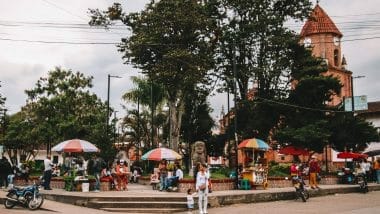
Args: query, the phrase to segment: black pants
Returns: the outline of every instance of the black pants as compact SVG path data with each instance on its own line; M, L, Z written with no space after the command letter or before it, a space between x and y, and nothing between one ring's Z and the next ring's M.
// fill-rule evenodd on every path
M45 171L44 172L44 188L46 189L50 189L50 183L52 175L52 171L51 170L47 170Z
M5 187L9 186L8 185L7 174L1 174L0 177L0 187L3 186L4 183Z

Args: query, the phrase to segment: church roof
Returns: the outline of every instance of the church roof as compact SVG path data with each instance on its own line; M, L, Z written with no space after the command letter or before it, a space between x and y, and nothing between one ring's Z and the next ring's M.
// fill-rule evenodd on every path
M342 38L342 33L340 32L334 23L324 10L317 4L310 15L310 16L305 24L302 29L300 36L303 37L313 34L322 33L332 33L337 35Z

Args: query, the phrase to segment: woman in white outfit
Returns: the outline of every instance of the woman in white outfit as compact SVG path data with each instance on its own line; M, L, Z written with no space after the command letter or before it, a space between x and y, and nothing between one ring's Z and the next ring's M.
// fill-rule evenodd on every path
M207 200L208 192L208 185L209 173L207 172L207 168L206 164L202 164L200 165L199 166L199 170L197 174L196 185L196 189L198 193L199 200L198 203L200 214L205 214L207 213L207 209L208 199Z

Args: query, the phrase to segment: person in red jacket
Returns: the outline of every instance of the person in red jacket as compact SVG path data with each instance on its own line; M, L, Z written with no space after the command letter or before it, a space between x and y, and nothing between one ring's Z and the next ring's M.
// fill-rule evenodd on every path
M317 181L317 175L320 171L320 167L317 160L316 161L316 156L313 155L311 161L309 163L309 177L310 185L312 189L319 188Z

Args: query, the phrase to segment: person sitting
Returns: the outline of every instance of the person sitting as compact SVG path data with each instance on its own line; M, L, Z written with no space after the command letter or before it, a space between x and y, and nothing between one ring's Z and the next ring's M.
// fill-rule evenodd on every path
M181 166L178 164L176 164L176 168L175 175L168 178L168 188L173 189L174 186L177 186L178 181L182 179L183 179L183 171L181 170Z
M111 188L114 188L115 187L114 178L112 175L112 163L109 163L107 167L103 168L100 175L100 181L103 182L110 182L111 184Z
M141 175L141 168L136 166L135 165L131 178L131 182L136 183L138 183L138 179Z
M30 170L28 165L27 164L23 164L20 166L19 173L19 177L25 180L26 183L28 183L29 179L29 172Z
M56 177L60 176L61 171L60 168L62 168L58 165L57 165L53 166L53 168L52 177Z
M158 170L159 172L158 168L155 168L153 171L153 172L150 177L150 185L152 185L153 190L157 189L157 186L160 182L159 175Z

